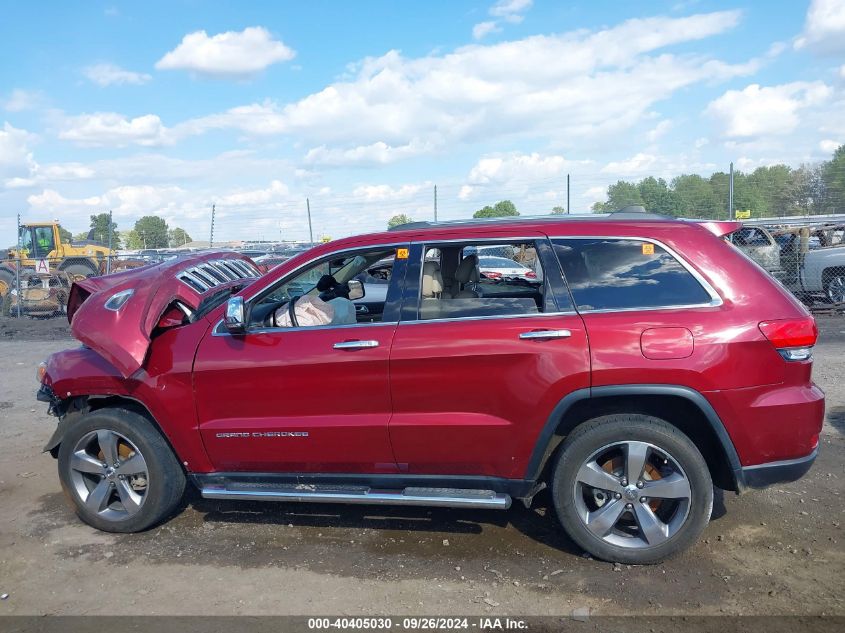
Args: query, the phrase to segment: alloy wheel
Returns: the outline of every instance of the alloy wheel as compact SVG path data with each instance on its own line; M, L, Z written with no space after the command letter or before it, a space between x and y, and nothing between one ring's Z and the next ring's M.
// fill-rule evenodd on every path
M653 444L637 441L623 441L607 445L594 452L580 467L576 476L574 495L575 506L579 519L594 536L613 546L636 549L655 547L669 540L681 529L689 515L692 493L690 482L678 462L666 451Z
M845 302L845 276L835 276L828 282L827 290L828 297L832 303L841 303Z
M96 430L86 434L77 442L70 459L70 479L73 491L90 511L108 520L119 521L135 515L141 508L145 500L149 482L148 467L142 454L128 438L112 430Z

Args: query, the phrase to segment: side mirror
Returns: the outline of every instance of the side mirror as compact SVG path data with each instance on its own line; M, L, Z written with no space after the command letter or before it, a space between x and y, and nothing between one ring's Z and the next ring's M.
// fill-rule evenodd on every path
M365 297L365 292L364 285L361 281L357 280L351 280L347 282L349 289L349 293L348 298L353 301Z
M229 333L234 334L244 334L246 330L245 306L243 297L239 296L235 296L230 298L227 303L224 319L224 324Z

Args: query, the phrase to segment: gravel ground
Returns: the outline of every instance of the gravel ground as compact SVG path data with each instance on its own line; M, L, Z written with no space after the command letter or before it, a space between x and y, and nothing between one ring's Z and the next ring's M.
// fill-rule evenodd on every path
M39 451L56 423L34 399L34 369L46 355L72 344L61 320L20 323L0 320L0 442L0 594L10 594L0 602L0 615L19 614L472 614L565 615L588 612L603 615L644 614L845 615L845 551L843 541L845 462L845 317L820 318L821 340L816 352L815 380L827 391L828 410L820 456L811 472L799 482L737 497L732 492L718 495L713 518L699 543L679 558L651 567L616 566L586 558L558 529L548 498L540 495L530 511L516 503L508 512L350 506L238 503L187 499L185 509L170 522L139 535L110 535L91 529L77 520L61 495L53 459Z

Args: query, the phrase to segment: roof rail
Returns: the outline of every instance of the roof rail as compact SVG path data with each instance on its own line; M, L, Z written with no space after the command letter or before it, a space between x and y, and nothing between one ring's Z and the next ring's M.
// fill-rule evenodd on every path
M490 218L469 218L441 221L415 221L391 227L387 231L400 231L452 226L457 225L474 225L501 222L519 222L597 220L605 219L610 220L677 220L678 218L655 213L647 212L643 206L635 205L629 205L619 210L608 213L597 213L527 216L509 216Z

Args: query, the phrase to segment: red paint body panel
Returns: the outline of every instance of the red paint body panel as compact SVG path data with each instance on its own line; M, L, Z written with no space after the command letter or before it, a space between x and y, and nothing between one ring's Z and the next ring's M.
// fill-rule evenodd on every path
M391 410L388 376L388 359L395 325L373 325L348 328L320 328L252 334L247 336L207 336L198 349L194 373L197 415L204 443L211 461L218 470L280 472L395 472L396 468L388 436L388 426ZM332 344L348 340L376 340L380 346L370 349L336 350ZM296 436L266 437L258 434L267 432L308 433L308 437ZM248 437L220 437L221 433L248 433Z
M539 433L561 396L589 386L589 354L585 329L579 316L550 314L509 318L399 324L390 359L393 417L390 423L390 435L397 461L403 470L413 474L476 474L514 478L522 478ZM570 338L541 340L520 340L520 332L566 329L572 332Z

